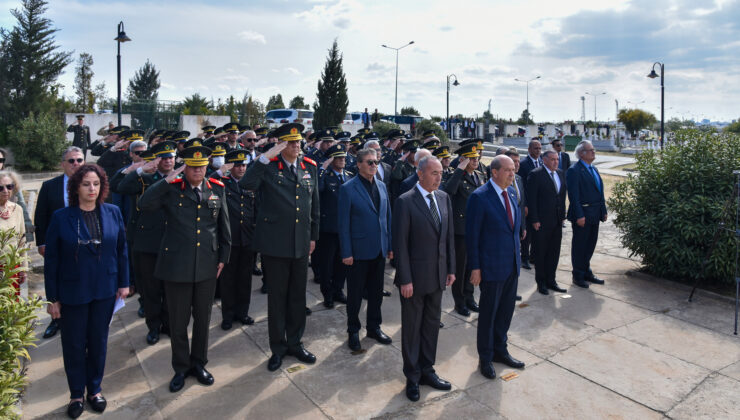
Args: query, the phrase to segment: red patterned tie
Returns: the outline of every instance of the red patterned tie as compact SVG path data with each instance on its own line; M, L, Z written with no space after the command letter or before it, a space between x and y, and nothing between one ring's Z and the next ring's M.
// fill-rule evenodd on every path
M506 210L509 222L512 229L514 228L514 224L510 203L509 198L506 190L502 190L502 194L504 198Z

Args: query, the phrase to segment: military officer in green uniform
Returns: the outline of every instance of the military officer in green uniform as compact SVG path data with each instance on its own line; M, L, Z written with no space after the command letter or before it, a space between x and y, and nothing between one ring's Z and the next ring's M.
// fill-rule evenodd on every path
M401 184L405 179L416 172L416 164L414 161L414 155L419 146L419 140L412 139L405 142L402 147L403 154L395 163L392 170L390 186L390 193L391 203L393 203L400 194Z
M229 257L231 240L229 220L223 184L217 180L204 178L211 150L203 146L194 146L181 151L185 165L171 172L166 178L157 182L147 189L139 200L139 207L145 211L164 211L166 223L158 254L154 276L163 280L169 313L172 359L172 365L175 372L169 386L171 392L176 392L183 388L186 376L193 375L204 385L212 385L215 378L206 370L209 326L217 279ZM193 321L192 346L189 345L187 328L192 314Z
M245 147L238 141L238 137L240 133L240 124L232 122L226 124L222 127L224 132L227 134L226 144L228 144L230 150L242 149Z
M387 151L385 149L383 156L382 161L388 164L393 167L400 156L400 150L403 144L404 138L406 133L405 130L392 130L386 134Z
M67 128L67 132L71 132L75 134L74 135L72 145L81 148L83 151L83 156L86 158L88 147L89 149L91 145L91 141L90 130L88 126L84 124L84 115L81 114L76 116L77 124L72 124Z
M316 357L306 350L301 341L305 327L306 311L306 291L308 258L314 249L319 236L319 200L317 168L315 161L305 157L300 158L303 125L289 122L274 131L279 142L260 156L258 160L247 169L247 174L239 181L242 187L257 193L260 198L254 242L255 249L261 253L264 277L268 290L268 321L269 341L272 354L268 363L268 370L273 371L279 368L285 355L290 355L305 363L315 363Z
M442 184L439 188L443 188L445 182L447 181L454 171L454 169L450 167L451 157L452 156L449 150L449 146L441 146L434 149L432 155L438 158L441 164L443 169L442 180Z

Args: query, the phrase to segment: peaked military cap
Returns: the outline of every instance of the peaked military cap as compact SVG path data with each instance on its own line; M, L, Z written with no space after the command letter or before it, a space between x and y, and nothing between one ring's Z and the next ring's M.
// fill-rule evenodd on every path
M422 137L423 138L432 137L436 137L435 131L433 130L427 130L423 132Z
M237 149L229 151L226 155L225 159L227 163L243 164L247 164L248 152L242 149Z
M85 115L81 114L77 115L76 114L76 119L84 119Z
M437 148L441 145L441 143L439 139L435 138L425 142L422 146L422 147L431 151L435 150Z
M261 127L255 130L255 134L258 136L265 136L269 132L269 128L267 127Z
M176 142L186 141L190 135L190 131L178 131L172 136L171 140L175 141Z
M395 129L390 131L386 134L386 138L388 139L401 138L405 136L406 134L405 130L404 130Z
M143 140L144 130L136 129L129 129L131 130L127 130L120 133L119 136L128 141Z
M155 159L156 158L152 150L144 150L146 151L142 151L139 155L144 161L151 161Z
M335 144L327 149L326 153L328 157L332 158L339 157L346 157L347 154L344 148L341 144Z
M109 134L111 134L118 135L124 131L128 130L131 128L128 126L122 125L113 128L109 130Z
M295 123L289 123L281 126L274 130L273 136L277 138L282 141L300 141L303 139L301 134L305 127L301 124Z
M313 133L313 134L318 141L331 141L335 140L335 136L334 132L328 129L321 129L323 130L318 130Z
M238 123L231 122L226 124L222 127L223 131L228 132L239 132L240 130L239 131L240 128Z
M433 156L434 156L440 159L448 158L452 156L449 150L449 146L442 146L438 147L432 152Z
M206 146L212 148L212 155L210 156L225 156L229 150L230 148L227 143L223 143L217 142L219 143L215 143L211 146Z
M243 125L239 125L239 129L240 133L247 131L252 129L250 125L245 124Z
M175 157L176 150L177 146L174 142L167 140L155 145L150 149L154 156L163 158L168 157Z
M221 127L219 127L214 130L214 135L219 135L223 133L224 131L225 130Z
M405 151L415 152L419 147L419 141L415 139L410 139L405 142L402 147L402 150Z
M208 147L202 146L193 146L183 150L180 154L184 161L185 165L192 167L199 167L208 165L208 158L212 152Z
M210 125L202 127L202 131L205 133L213 133L216 128L216 127L212 125Z
M364 134L363 139L365 142L373 140L380 140L379 134L377 132L371 131L368 130L368 132Z
M185 142L184 147L186 148L200 146L204 146L204 140L201 138L197 137L189 139Z
M471 158L475 157L476 158L480 157L480 153L479 153L482 149L479 148L477 143L469 143L457 149L456 153L461 156L467 158Z

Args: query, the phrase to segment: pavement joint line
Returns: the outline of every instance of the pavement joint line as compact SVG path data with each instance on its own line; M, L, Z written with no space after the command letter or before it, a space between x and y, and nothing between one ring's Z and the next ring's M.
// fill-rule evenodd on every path
M720 376L727 378L736 382L740 383L740 380L737 379L733 377L729 376L725 374L720 371L717 371L717 374ZM724 369L727 367L723 368Z
M696 385L685 395L675 404L670 408L671 409L666 410L666 415L675 408L681 404L697 389L701 386L711 377L716 377L715 372L714 372L707 375Z
M729 332L724 332L713 329L700 324L698 324L689 320L683 319L676 316L670 314L670 311L664 313L664 315L685 323L704 329L720 334L727 336L738 338L739 336L734 335L733 332L727 331Z
M469 387L464 390L465 394L470 398L482 405L488 408L494 412L502 417L508 418L502 414L494 407L487 403L488 400L484 401L479 400L471 396L468 391L476 388L484 386L492 382L501 379L498 375L493 379L489 380Z

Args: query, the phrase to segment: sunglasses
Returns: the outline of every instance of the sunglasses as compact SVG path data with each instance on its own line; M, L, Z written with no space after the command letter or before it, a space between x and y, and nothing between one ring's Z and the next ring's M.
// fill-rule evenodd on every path
M5 158L0 158L0 163L3 163L7 160Z
M145 151L143 150L139 151L133 151L133 155L134 154L137 156L139 156Z
M7 189L9 191L13 191L15 187L15 185L13 184L9 184L5 185L0 185L0 191L3 191Z
M85 160L82 158L78 158L74 159L69 159L66 161L70 164L79 163L81 163Z
M254 142L258 140L254 138L247 138L243 140L249 142Z
M376 166L380 163L379 162L378 160L365 160L364 162L368 165L372 166Z

